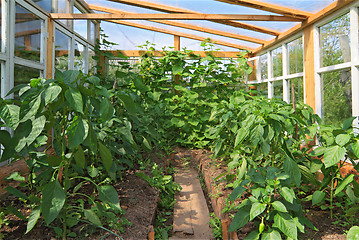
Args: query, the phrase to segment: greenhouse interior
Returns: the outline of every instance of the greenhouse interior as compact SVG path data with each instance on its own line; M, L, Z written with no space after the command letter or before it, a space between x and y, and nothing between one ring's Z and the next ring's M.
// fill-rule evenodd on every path
M359 240L359 0L87 0L0 0L1 27L0 65L1 85L0 116L1 120L0 139L0 239L230 239L290 239Z

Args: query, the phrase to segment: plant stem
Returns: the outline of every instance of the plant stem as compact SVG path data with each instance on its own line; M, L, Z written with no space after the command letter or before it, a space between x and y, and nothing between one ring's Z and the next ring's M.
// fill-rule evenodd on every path
M332 178L331 183L330 198L330 217L332 220L333 216L333 194L334 182L335 178Z

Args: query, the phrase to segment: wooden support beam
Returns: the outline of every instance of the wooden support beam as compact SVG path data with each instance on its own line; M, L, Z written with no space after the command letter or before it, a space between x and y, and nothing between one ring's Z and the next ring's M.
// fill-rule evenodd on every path
M163 12L172 13L200 13L198 12L186 9L160 4L149 2L138 0L135 1L131 0L110 0L110 1L124 4L143 8L150 9ZM277 36L282 33L281 32L267 28L257 26L245 23L235 21L227 20L210 20L210 21L235 27L264 33L276 36Z
M293 36L309 26L310 26L340 9L357 0L337 0L337 1L331 4L325 8L309 17L306 21L297 25L285 32L281 34L276 38L268 42L262 46L256 49L253 54L256 55L256 54L265 50L273 46L279 42L280 40L284 40Z
M114 57L120 56L133 57L140 57L144 55L144 54L148 52L144 50L115 50L111 51L106 51L112 53ZM216 57L221 58L237 58L239 53L238 51L228 52L230 51L217 51L217 52L210 53ZM193 51L192 53L201 57L206 57L208 53L207 53L204 51ZM164 56L165 53L162 51L153 51L155 52L150 52L156 57L160 57Z
M314 40L313 25L311 25L303 30L304 40L304 65L305 63L304 70L305 68L304 75L305 93L304 99L305 97L305 103L312 107L315 111L315 68L313 63L314 59Z
M53 57L54 43L54 20L50 18L48 18L47 23L47 29L48 35L47 42L46 61L46 77L47 79L51 79L53 76L53 61L54 55Z
M78 14L66 13L51 13L50 16L54 19L65 19L76 20L80 19L91 20L233 20L256 21L281 21L298 22L298 19L293 18L284 16L270 15L258 15L236 14L172 14L152 14L154 13L146 14L131 13L113 14L91 13L82 13Z
M150 20L153 22L182 28L187 29L203 32L231 38L242 40L259 44L263 44L267 42L267 41L260 39L250 37L233 33L224 31L222 31L210 28L207 28L190 24L180 22L176 21L156 20ZM103 7L95 5L89 5L89 6L92 10L110 13L130 13L128 12L122 11L115 9Z
M174 50L176 51L180 51L180 36L175 35L174 38Z
M257 9L265 11L271 12L298 19L298 20L302 21L306 19L313 14L311 14L311 13L294 9L289 8L272 4L260 1L252 0L215 0L218 1L223 2L231 4L239 5L243 6Z
M41 33L41 29L39 28L37 29L30 30L26 31L18 32L15 34L16 39L18 37L30 36L31 35L39 34Z
M132 22L119 20L107 20L110 22L129 26L143 29L152 31L159 32L166 34L174 35L200 41L206 41L207 39L208 38L198 36L196 35L184 33L176 31L149 26ZM216 44L219 45L230 47L237 49L241 49L245 50L252 51L255 49L248 47L244 46L223 41L212 39L211 38L211 42Z

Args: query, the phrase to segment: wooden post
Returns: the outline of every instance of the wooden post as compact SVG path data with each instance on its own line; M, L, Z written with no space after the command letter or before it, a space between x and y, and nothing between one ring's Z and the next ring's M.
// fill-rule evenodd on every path
M47 49L46 54L47 52L46 59L46 78L49 79L53 77L53 56L54 38L54 20L50 18L48 18L48 24L47 29L48 33L47 44Z
M24 42L25 50L27 51L31 51L31 35L25 35L24 38Z
M313 61L314 61L314 37L313 26L311 25L303 30L304 40L304 71L305 99L305 103L312 107L315 113L315 65Z
M229 240L228 229L229 219L225 218L227 219L221 219L222 229L222 239L225 240Z
M174 50L176 51L180 51L180 36L178 36L174 35Z
M148 239L151 240L155 240L155 235L154 228L151 224L149 227L149 232Z

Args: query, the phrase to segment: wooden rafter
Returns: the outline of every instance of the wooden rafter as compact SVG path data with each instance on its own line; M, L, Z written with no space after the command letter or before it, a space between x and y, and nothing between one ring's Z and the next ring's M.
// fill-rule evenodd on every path
M203 32L231 38L242 40L259 44L263 44L267 42L266 41L261 39L254 38L246 36L228 32L218 30L210 28L205 28L205 27L188 24L176 21L156 20L150 20L153 22L182 28L187 29ZM92 10L110 13L128 13L128 12L117 10L112 9L94 5L89 5L89 6Z
M234 20L257 21L292 21L297 22L298 20L294 18L284 16L268 15L256 15L234 14L177 14L145 14L131 13L113 14L91 13L71 14L73 13L51 13L51 17L54 19L76 19L99 20Z
M165 5L149 2L138 0L135 1L131 0L108 0L110 1L124 4L139 7L145 8L158 11L170 13L198 13L200 12L193 11L186 9ZM264 33L276 36L280 35L282 33L279 31L274 30L267 28L261 27L250 24L235 21L227 20L210 20L210 21L222 24L228 25L234 27L246 29Z
M22 37L27 36L39 34L41 33L41 29L39 28L37 29L36 29L25 31L17 32L15 35L16 39L18 37Z
M275 13L290 17L295 18L302 21L303 20L307 19L308 17L312 15L311 13L294 9L289 8L272 4L264 2L260 2L255 0L215 0L218 1L223 2L231 4L239 5L243 6L257 9Z
M110 22L119 24L138 28L152 31L159 32L166 34L174 35L182 37L200 41L206 41L207 39L208 38L198 36L196 35L184 33L156 27L145 25L127 21L119 20L107 20ZM249 47L231 43L223 41L212 39L211 38L211 42L215 43L215 44L229 47L251 51L255 50L254 49Z

